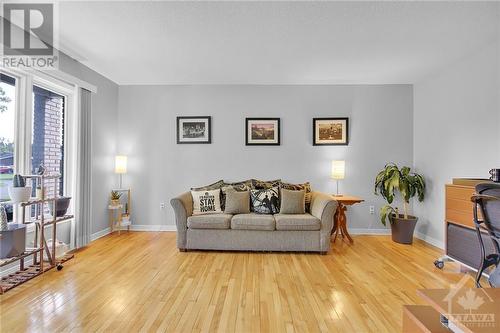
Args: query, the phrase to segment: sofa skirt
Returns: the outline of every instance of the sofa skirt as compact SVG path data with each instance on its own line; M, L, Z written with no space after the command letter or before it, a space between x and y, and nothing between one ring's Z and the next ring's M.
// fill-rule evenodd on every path
M220 229L187 229L187 249L214 250L258 251L284 251L313 252L320 252L320 231L270 231L248 230Z

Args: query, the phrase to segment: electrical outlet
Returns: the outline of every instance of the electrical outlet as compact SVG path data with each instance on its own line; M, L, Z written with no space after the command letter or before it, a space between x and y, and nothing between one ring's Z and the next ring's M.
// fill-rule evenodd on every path
M375 212L375 207L374 206L370 206L369 209L370 214L374 214Z
M160 209L165 209L165 203L161 202L163 203L160 203Z

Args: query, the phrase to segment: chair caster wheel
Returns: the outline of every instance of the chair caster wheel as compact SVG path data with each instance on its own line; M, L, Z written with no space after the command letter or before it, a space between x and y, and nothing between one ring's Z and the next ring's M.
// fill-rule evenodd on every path
M56 267L58 271L62 270L64 266L62 264L58 264Z
M436 266L439 269L443 269L444 267L444 262L439 260L438 260L434 261L435 268Z

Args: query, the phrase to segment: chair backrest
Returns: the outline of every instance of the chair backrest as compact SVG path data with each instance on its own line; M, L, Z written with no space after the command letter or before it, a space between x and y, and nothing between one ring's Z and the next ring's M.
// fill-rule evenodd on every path
M481 200L481 206L484 219L485 225L495 237L500 238L500 187L500 183L482 183L475 186L477 194L490 196L498 198L499 200Z

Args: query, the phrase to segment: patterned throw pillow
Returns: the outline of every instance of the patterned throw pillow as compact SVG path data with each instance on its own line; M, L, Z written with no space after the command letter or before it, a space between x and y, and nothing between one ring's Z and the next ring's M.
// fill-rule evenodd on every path
M259 214L275 214L279 213L280 204L279 195L279 187L275 187L267 189L252 189L250 193L252 211Z
M306 212L310 212L311 198L312 196L311 191L312 193L311 187L309 182L308 182L301 184L297 184L283 183L281 184L281 188L289 190L304 190L305 192L305 206Z
M200 187L196 187L190 189L193 191L199 191L212 190L219 189L224 185L224 181L222 180L220 180L212 184Z
M279 187L281 184L281 179L271 180L267 181L263 181L255 179L251 179L253 189L268 189L274 187Z
M190 191L193 199L193 215L197 215L217 213L222 213L220 202L220 189L215 190L197 191Z

